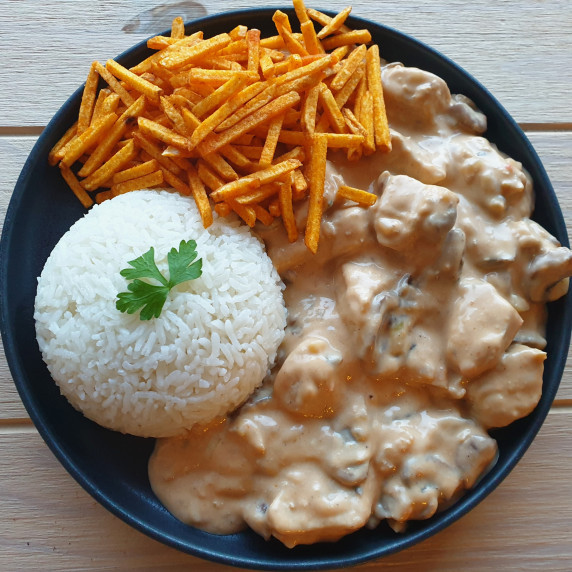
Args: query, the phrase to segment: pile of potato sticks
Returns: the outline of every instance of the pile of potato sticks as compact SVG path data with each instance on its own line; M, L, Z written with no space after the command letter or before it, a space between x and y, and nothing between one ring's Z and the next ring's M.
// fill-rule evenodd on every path
M299 238L293 210L302 200L309 200L304 242L314 254L318 249L327 154L328 149L343 149L351 161L379 150L390 151L391 143L383 97L379 50L368 30L350 30L344 23L351 10L350 6L332 18L316 10L306 8L302 0L292 0L302 33L294 33L287 14L277 9L272 18L278 34L264 39L259 30L240 25L229 32L205 39L200 31L187 36L181 17L174 19L170 36L157 36L148 40L148 47L158 51L129 70L113 60L92 63L85 85L77 122L65 133L48 155L50 164L59 165L63 177L86 209L97 202L138 189L171 186L183 195L193 195L206 229L213 221L212 208L222 217L234 212L252 228L257 220L266 225L281 216L289 241L294 242ZM375 202L375 194L342 185L336 195L368 207ZM99 90L100 78L108 85Z

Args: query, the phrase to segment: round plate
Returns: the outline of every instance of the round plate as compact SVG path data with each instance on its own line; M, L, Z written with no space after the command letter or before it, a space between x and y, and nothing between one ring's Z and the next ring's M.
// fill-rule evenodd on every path
M216 536L183 524L168 513L151 490L147 475L147 464L154 440L123 435L101 428L74 410L60 394L43 362L36 342L33 315L37 279L50 252L58 240L85 211L63 181L57 168L48 166L47 156L50 149L77 117L82 88L75 92L54 117L40 137L25 164L10 202L2 235L0 272L1 326L6 355L16 385L29 414L43 438L66 469L92 496L113 513L139 530L168 545L200 557L246 568L283 570L345 567L389 554L425 539L455 521L485 497L506 477L533 440L550 408L561 378L569 344L572 307L570 295L548 306L548 358L545 363L544 389L540 404L530 416L494 433L499 445L498 463L477 485L450 508L426 521L411 523L406 533L396 534L384 523L374 530L361 530L327 546L319 544L288 549L275 540L266 541L249 530L229 536ZM399 32L353 16L347 23L354 28L369 28L375 41L382 47L382 57L433 72L445 80L453 93L466 94L487 115L489 128L485 135L504 152L522 163L534 180L537 202L534 218L564 244L569 245L565 225L552 187L536 153L514 121L488 91L454 63L430 48ZM266 36L275 34L271 18L274 8L229 13L197 20L187 25L187 34L202 29L207 37L229 30L239 24L259 28ZM152 53L141 43L120 56L117 60L129 67ZM295 22L293 10L284 9Z

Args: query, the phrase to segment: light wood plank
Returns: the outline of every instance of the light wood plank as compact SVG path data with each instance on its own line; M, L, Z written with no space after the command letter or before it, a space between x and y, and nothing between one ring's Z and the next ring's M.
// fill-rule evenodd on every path
M0 433L0 456L4 461L2 471L2 501L0 511L0 570L44 570L61 571L85 569L109 570L176 570L191 569L198 572L230 571L231 568L203 561L168 548L132 529L106 511L81 489L58 463L36 433L28 432ZM570 541L570 512L572 508L572 480L568 478L572 444L568 437L572 431L572 416L567 412L550 414L537 438L519 465L495 492L468 515L438 535L408 550L379 561L357 567L357 571L380 570L390 567L404 572L433 569L444 570L485 570L520 569L569 570L572 562L572 545Z
M572 123L572 111L568 101L572 86L572 74L567 72L572 55L572 18L564 16L570 12L569 0L523 0L515 2L424 0L415 3L387 0L382 3L365 0L355 0L353 14L402 30L429 44L460 64L491 90L519 122ZM33 0L0 3L0 52L2 56L2 79L0 93L3 109L0 125L7 126L45 125L52 115L84 80L93 58L105 61L147 37L169 27L171 18L179 12L188 19L228 10L267 6L266 0L221 0L215 4L195 0L158 4L153 0L66 0L49 3L49 9ZM326 4L331 11L345 7L346 0L335 0Z

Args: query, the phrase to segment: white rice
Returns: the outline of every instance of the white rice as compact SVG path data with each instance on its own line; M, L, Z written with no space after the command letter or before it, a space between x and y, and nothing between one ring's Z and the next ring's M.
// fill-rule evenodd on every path
M261 382L272 364L284 333L286 313L281 291L283 286L261 243L246 226L235 220L216 219L210 228L204 229L193 200L174 193L151 191L139 191L119 196L94 207L65 234L51 253L39 278L35 309L36 331L40 350L53 378L72 405L94 421L111 429L146 437L162 437L180 434L196 423L205 423L232 410L242 403ZM138 313L129 315L116 310L117 293L127 290L128 281L120 275L120 270L154 246L157 265L164 275L168 275L167 252L182 241L196 240L198 257L202 259L202 277L172 288L159 318L141 322Z

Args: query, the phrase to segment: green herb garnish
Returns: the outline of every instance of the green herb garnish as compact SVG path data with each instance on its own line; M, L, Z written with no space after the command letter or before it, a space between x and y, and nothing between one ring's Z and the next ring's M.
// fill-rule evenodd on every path
M193 262L197 256L195 240L186 241L182 240L179 246L179 250L173 247L167 256L170 278L166 279L155 264L154 247L138 258L127 263L133 267L121 270L120 274L132 282L128 284L128 292L119 292L116 307L120 312L132 314L141 308L140 320L148 320L154 317L159 317L170 290L180 283L198 278L202 273L202 259ZM154 284L139 279L152 278L161 284Z

